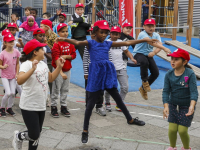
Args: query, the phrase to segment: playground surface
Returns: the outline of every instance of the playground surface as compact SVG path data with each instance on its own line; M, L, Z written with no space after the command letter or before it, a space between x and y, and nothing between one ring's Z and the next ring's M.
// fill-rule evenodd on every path
M85 89L73 84L70 84L70 91L67 99L68 103L68 108L71 114L70 119L60 115L60 118L52 118L50 115L50 108L47 108L46 115L40 140L38 150L110 150L165 150L168 146L169 142L168 137L168 122L162 118L162 90L152 90L152 92L148 93L149 98L148 102L142 99L139 92L129 92L125 100L128 109L133 117L137 117L146 122L146 125L141 127L128 125L125 118L122 113L115 110L115 102L111 100L113 112L107 112L107 116L103 117L96 114L94 108L90 123L89 132L89 142L86 146L81 144L81 136L85 107ZM18 106L19 98L16 98L14 107L13 108L14 112L16 112L16 116L14 117L7 116L6 118L0 118L0 150L13 150L11 143L13 136L13 131L18 130L22 131L26 130L21 114L20 110ZM189 134L191 138L191 147L195 150L200 150L200 106L200 102L198 102L192 125L189 129ZM179 150L182 145L178 135L177 145ZM28 142L23 142L23 150L27 150ZM0 85L0 94L3 95L3 87ZM198 89L200 93L200 87Z
M71 83L72 83L84 88L85 84L84 75L83 70L82 61L79 54L78 55L78 51L75 52L77 52L77 56L75 60L72 61L72 67L73 67L71 71ZM159 69L159 73L160 73L158 78L151 86L152 89L162 89L164 85L164 79L166 72L170 69L172 69L170 63L161 58L157 56L154 57L154 58L157 65ZM127 70L127 71L129 78L129 92L135 91L139 91L138 90L142 83L141 81L140 74L140 67L129 67L128 65ZM191 58L190 63L198 67L200 67L200 63L199 58L196 57L191 55ZM199 43L199 39L197 38L192 38L192 47L196 49L198 49ZM181 36L177 36L177 41L184 42L186 41L186 38ZM171 50L172 52L178 48L164 44L164 46L165 46ZM169 41L172 39L166 38L161 38L162 40L162 42L169 40ZM133 50L132 47L129 47L129 51L132 53ZM200 81L197 81L197 85L199 86L200 85Z

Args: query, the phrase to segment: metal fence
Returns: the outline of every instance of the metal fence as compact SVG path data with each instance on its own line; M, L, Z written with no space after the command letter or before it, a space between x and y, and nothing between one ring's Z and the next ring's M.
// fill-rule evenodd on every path
M6 22L10 23L11 21L11 14L15 12L19 14L21 20L22 17L25 16L25 9L23 8L9 8L1 7L0 10L0 26L1 26ZM118 20L119 16L117 12L116 14L116 11L110 11L113 13L106 13L103 18L98 18L96 15L96 21L102 19L104 19L108 21L111 26L116 25L118 25ZM62 12L66 14L67 16L67 22L71 20L71 15L75 13L75 9L74 7L62 6L61 5ZM88 23L92 24L92 8L90 7L88 7L87 14L85 15L88 15ZM47 12L51 13L51 17L56 14L56 9L58 9L59 8L49 7L47 8ZM43 8L34 8L38 10L38 14L37 15L38 17L42 17L43 12L42 9ZM101 8L96 9L96 13L100 12L99 11L104 9L103 7ZM57 22L58 24L58 18L53 22L54 26ZM118 8L119 7L115 8L117 10Z

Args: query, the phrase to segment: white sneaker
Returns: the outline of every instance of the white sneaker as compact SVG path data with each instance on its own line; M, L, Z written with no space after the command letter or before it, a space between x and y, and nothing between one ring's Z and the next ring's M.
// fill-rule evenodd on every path
M109 104L105 104L106 110L108 110L110 113L112 110L110 103Z
M101 108L96 108L96 113L97 113L102 116L106 116L106 112L104 108L103 109L103 105Z
M22 142L24 142L17 137L17 136L19 133L19 131L17 130L15 131L14 132L14 137L12 143L12 147L13 145L14 150L22 150Z

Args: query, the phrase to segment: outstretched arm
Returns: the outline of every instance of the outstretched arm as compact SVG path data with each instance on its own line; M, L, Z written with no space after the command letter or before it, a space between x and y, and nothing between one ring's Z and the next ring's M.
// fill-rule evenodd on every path
M137 40L132 40L120 42L114 42L112 43L112 47L119 47L124 46L128 46L141 43L145 42L149 42L153 43L154 42L158 42L158 40L156 39L149 39L143 38L145 39Z
M155 43L150 42L146 42L149 44L154 47L156 47L160 49L163 49L167 54L172 52L168 49L169 48L164 47L160 41ZM145 38L143 39L150 39L147 37ZM156 51L157 54L159 51Z
M56 42L62 41L67 42L76 46L88 46L88 41L87 40L83 41L79 41L72 39L65 38L61 37L58 37L56 40Z

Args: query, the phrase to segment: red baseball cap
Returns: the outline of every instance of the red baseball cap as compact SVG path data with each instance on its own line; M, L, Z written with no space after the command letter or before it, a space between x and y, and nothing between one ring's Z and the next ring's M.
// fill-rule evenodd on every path
M81 7L84 8L84 5L81 3L79 3L75 5L75 8Z
M133 28L132 24L130 23L124 23L122 27L122 28L127 27L132 27Z
M53 31L52 26L52 22L50 20L46 19L44 20L42 20L41 23L42 24L49 26L52 31Z
M34 50L39 47L43 47L47 45L48 44L42 43L41 43L35 39L32 40L26 43L26 45L24 47L23 52L27 55Z
M39 28L38 28L34 30L33 35L40 34L45 34L45 31L43 29Z
M66 19L66 14L64 13L60 13L59 16L61 15L65 17Z
M16 23L9 23L7 27L9 28L10 27L19 29L18 28Z
M2 32L2 36L4 36L11 33L10 32L8 29L4 29Z
M96 21L94 24L94 27L97 26L101 29L110 30L108 22L105 20L98 20L100 21Z
M67 27L67 24L63 23L61 23L57 26L57 30L58 32L61 28L66 27Z
M117 32L121 33L121 28L117 26L113 26L115 27L112 27L110 32Z
M180 48L176 50L172 53L167 55L167 56L176 57L180 57L184 58L184 59L189 61L190 59L190 54L186 51L182 49L180 49Z
M88 31L86 32L93 31L93 26L88 30L86 30Z
M6 35L5 35L3 39L4 42L10 42L15 40L15 38L11 33Z
M156 25L156 23L154 19L146 19L144 23L144 25L153 24L151 25Z

